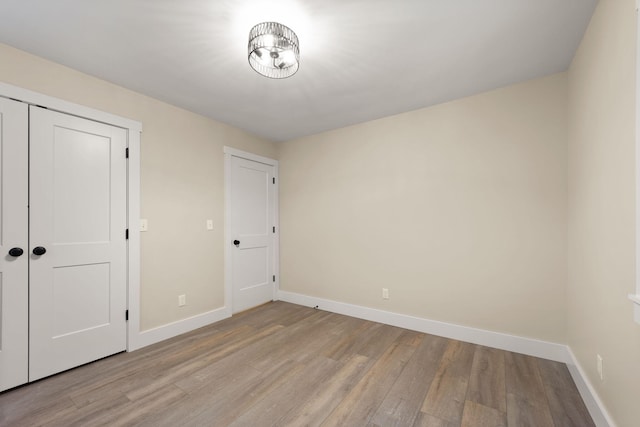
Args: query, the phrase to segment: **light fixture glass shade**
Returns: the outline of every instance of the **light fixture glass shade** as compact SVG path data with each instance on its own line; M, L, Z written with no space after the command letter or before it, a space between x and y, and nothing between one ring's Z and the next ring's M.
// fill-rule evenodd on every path
M274 22L263 22L255 26L250 30L248 46L248 59L249 63L254 70L260 74L270 78L278 79L290 77L298 71L299 65L299 43L297 35L289 28L281 24Z

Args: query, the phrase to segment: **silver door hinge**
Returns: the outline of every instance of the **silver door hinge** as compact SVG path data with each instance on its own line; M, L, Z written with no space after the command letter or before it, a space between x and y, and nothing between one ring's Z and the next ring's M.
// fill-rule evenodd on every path
M127 241L129 238L129 229L126 229L125 236Z
M125 320L128 321L129 319L129 312L128 308L125 312Z
M274 274L273 276L273 282L277 281L276 280L276 276Z
M127 146L126 151L126 157L128 160L129 156L129 149Z
M272 178L273 182L272 180L273 183L274 185L276 180L275 177Z
M273 233L277 232L276 231L276 227L274 225L273 227Z

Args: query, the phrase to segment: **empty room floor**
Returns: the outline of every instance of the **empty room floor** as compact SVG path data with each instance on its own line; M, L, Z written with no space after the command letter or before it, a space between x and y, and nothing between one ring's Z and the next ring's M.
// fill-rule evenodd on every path
M0 394L0 426L117 426L121 425L160 426L436 426L440 427L475 426L589 426L593 423L564 364L421 333L282 302L273 302L237 315L231 318L132 353L122 353Z

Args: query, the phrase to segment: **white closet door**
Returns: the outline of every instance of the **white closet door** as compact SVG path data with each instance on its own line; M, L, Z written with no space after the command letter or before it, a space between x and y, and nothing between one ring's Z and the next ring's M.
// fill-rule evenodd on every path
M126 130L36 107L30 107L30 297L29 377L31 381L122 351L126 348L126 183Z
M232 247L232 260L233 312L236 313L272 300L274 295L273 273L274 269L274 185L273 181L274 171L273 166L233 156L231 160L231 183L230 190L232 242L228 242Z
M26 104L0 97L0 391L25 383L28 379L28 212L28 108ZM21 256L18 248L24 252Z

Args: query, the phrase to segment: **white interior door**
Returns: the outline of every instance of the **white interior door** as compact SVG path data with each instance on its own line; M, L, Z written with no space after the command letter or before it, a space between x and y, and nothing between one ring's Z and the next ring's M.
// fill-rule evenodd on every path
M126 130L119 128L37 107L30 107L30 297L29 377L31 381L125 350L126 346L126 194Z
M236 313L272 300L274 295L274 219L275 205L274 201L275 185L273 181L274 173L274 166L232 156L231 161L230 209L231 237L230 245L232 264L233 313Z
M26 383L28 378L28 212L28 108L26 104L0 97L0 391Z

